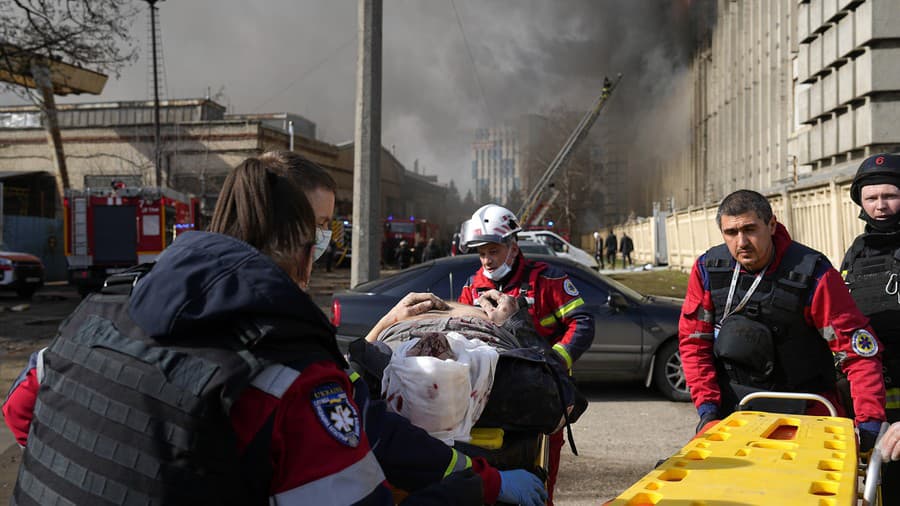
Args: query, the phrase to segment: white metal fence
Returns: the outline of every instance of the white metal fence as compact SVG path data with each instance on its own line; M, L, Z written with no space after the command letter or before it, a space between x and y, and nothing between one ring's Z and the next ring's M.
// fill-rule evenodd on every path
M837 269L845 252L855 237L863 231L864 223L858 218L859 207L852 202L849 195L850 182L838 183L832 181L823 185L787 191L777 194L767 195L778 221L785 225L793 239L824 253ZM710 247L723 242L715 220L717 204L706 207L699 207L680 210L668 215L662 214L652 218L642 218L614 227L615 234L621 239L623 232L632 237L635 247L632 257L636 264L665 264L686 271L690 270L696 258Z

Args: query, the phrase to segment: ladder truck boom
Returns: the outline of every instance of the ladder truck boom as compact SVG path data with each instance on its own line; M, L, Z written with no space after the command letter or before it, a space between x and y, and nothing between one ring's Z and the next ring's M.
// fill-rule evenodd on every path
M528 223L529 216L533 211L543 192L560 168L566 164L575 150L584 139L599 115L610 95L622 79L621 72L612 83L608 78L604 78L604 83L600 95L591 109L587 111L539 180L532 189L519 211L518 216L521 223Z

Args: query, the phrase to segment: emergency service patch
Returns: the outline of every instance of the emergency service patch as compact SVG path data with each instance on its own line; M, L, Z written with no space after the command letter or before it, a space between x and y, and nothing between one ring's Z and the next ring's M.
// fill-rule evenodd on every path
M566 279L563 286L566 293L574 297L580 295L577 289L570 279Z
M350 402L346 393L337 383L332 382L323 384L314 389L311 395L313 407L317 417L324 428L338 441L347 446L354 447L358 446L360 438L360 418L356 409Z
M876 355L878 351L878 343L874 336L868 331L863 329L859 329L853 333L851 341L852 350L861 357L871 357Z

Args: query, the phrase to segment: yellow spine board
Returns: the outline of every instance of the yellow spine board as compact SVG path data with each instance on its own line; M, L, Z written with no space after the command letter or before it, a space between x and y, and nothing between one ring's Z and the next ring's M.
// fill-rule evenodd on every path
M618 506L674 505L733 506L771 505L850 506L857 504L857 447L852 420L838 417L788 415L749 411L733 413L705 433L696 438L608 504Z

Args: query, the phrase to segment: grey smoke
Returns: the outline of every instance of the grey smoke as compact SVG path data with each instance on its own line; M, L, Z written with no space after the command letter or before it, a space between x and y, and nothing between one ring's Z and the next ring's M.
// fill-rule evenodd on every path
M526 112L540 112L563 104L580 111L589 107L598 94L604 76L623 72L625 78L601 121L611 123L627 144L642 145L644 151L667 144L684 145L689 120L682 117L684 86L680 84L693 44L692 25L710 19L706 6L701 14L685 0L491 0L454 0L475 62L473 70L450 0L387 0L384 11L383 140L411 170L414 158L444 182L454 178L463 193L470 188L470 145L475 127L492 125ZM316 121L322 140L339 143L353 138L357 2L277 0L262 2L196 0L159 2L169 98L200 97L225 87L219 99L235 112L292 111ZM146 19L138 17L133 27L141 51L139 62L124 71L121 79L109 83L103 96L74 99L78 101L148 99L148 52ZM3 95L2 103L15 102L15 96ZM477 86L475 71L485 94Z

